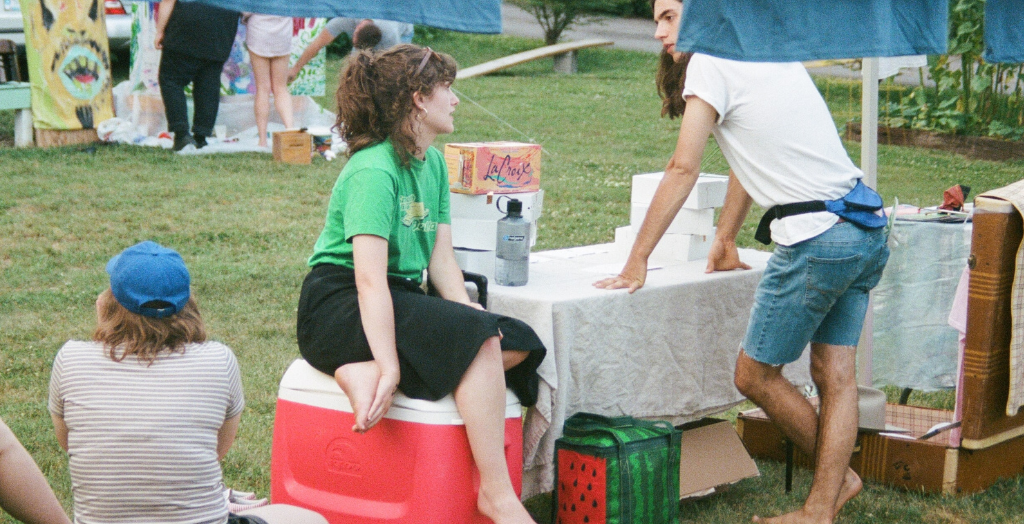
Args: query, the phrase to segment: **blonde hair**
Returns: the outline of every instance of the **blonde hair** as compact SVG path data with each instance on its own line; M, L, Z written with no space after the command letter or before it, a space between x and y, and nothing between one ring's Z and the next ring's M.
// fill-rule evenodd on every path
M455 61L448 55L410 44L401 44L379 53L364 49L349 57L340 77L336 98L338 113L336 125L347 144L349 155L389 139L402 166L408 166L412 153L416 151L415 137L409 117L413 110L413 94L418 92L425 96L430 96L434 87L454 81L457 67Z
M187 304L177 314L163 318L152 318L130 312L119 303L109 288L98 297L98 323L93 335L93 339L103 344L108 356L117 363L134 354L141 361L152 364L161 352L184 352L185 344L202 342L206 340L205 327L195 300L190 297Z

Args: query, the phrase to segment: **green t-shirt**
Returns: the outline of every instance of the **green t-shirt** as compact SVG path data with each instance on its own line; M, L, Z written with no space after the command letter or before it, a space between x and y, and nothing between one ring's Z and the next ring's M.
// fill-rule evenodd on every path
M388 274L421 282L423 270L428 266L435 242L437 224L450 224L450 200L447 169L442 153L430 146L423 161L413 158L408 168L402 168L389 140L360 151L353 155L344 167L334 186L328 208L325 226L318 239L308 263L311 267L325 262L354 269L351 240L355 235L369 234L385 238L388 242Z

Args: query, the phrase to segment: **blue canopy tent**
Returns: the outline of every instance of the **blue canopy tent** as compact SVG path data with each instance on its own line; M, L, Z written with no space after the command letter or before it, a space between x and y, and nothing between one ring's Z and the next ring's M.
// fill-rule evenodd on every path
M987 0L985 7L985 50L984 59L989 62L1024 63L1024 4L1019 0Z
M463 32L496 34L501 32L501 0L213 0L179 0L184 1L198 1L232 10L298 17L341 17L383 19L417 24Z

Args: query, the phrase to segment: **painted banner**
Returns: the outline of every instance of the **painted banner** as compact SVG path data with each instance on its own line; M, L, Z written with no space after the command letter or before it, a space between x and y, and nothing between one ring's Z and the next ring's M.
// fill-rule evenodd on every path
M31 81L31 99L34 127L39 129L58 130L93 129L97 123L113 117L110 63L103 2L96 0L21 0L20 5L24 20L29 74Z
M132 3L131 9L133 14L130 79L133 93L159 95L158 75L161 52L153 46L155 36L157 4L145 3ZM221 96L255 94L255 86L248 54L245 44L246 25L240 23L234 43L221 75ZM325 66L326 62L326 50L322 49L300 72L298 76L289 86L292 95L324 96L326 88ZM293 33L290 62L294 63L320 30L325 26L327 20L320 18L294 18L293 23ZM186 89L186 95L191 95L191 84Z

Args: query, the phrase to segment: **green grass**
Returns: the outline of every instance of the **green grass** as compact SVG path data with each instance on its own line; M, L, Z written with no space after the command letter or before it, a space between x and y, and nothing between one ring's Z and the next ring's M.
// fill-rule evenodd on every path
M181 251L192 272L196 295L213 338L229 343L239 357L248 404L236 445L223 464L227 483L235 488L268 493L271 432L277 384L287 364L298 355L294 337L295 308L306 259L321 228L329 192L343 163L318 161L309 167L275 164L268 155L246 154L183 158L162 150L123 146L12 150L13 113L0 111L0 374L0 413L37 460L69 511L71 499L66 457L56 444L45 405L51 358L68 338L88 338L94 325L94 299L108 285L103 266L109 257L139 240L152 239ZM661 119L652 78L656 63L654 55L603 49L581 52L578 76L552 74L550 60L531 63L491 76L458 82L455 87L464 96L456 117L457 132L442 141L525 139L469 101L475 101L545 146L542 185L547 192L544 215L539 223L538 250L612 241L614 228L628 223L630 176L662 169L674 145L679 122ZM872 484L843 513L841 522L1020 522L1019 508L1024 506L1024 486L1016 480L1001 482L983 494L959 498L899 491ZM941 202L942 191L955 183L969 184L975 193L1020 179L1024 164L971 161L943 152L881 146L879 183L883 196L926 206ZM799 471L793 494L782 494L781 466L762 461L762 477L741 482L722 495L683 505L684 522L741 522L754 513L770 514L796 507L807 492L810 475ZM537 41L440 33L428 42L436 49L452 53L463 67L539 45ZM859 86L855 83L819 80L840 125L859 111ZM738 240L750 248L760 210L755 207ZM705 171L723 172L725 161L712 144L704 164ZM930 405L948 405L949 394L920 399ZM539 515L546 514L546 496L529 501ZM854 160L859 160L859 144L846 144Z

